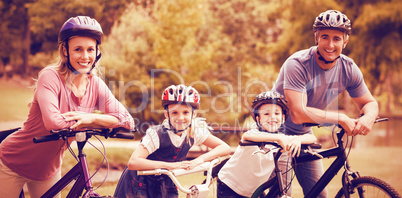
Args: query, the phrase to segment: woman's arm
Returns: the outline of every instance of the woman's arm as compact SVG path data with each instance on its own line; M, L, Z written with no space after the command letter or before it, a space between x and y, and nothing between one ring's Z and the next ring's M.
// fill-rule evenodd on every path
M113 119L109 117L103 116L99 116L99 114L94 114L94 123L92 124L97 124L102 126L106 126L111 128L122 127L129 129L134 129L135 127L134 119L133 118L128 111L116 98L104 82L104 81L97 77L93 77L98 84L99 85L98 90L97 88L99 97L97 106L99 111L103 112L107 115L115 117L117 119Z
M54 69L47 67L40 72L36 86L35 93L35 98L40 108L40 112L34 112L41 115L46 130L52 130L56 129L69 128L75 123L73 122L66 121L61 112L63 112L63 107L65 110L68 104L64 103L60 100L60 97L63 97L62 88L63 84L60 77Z
M64 116L66 121L76 121L76 123L69 128L73 128L71 129L78 128L92 127L96 128L109 127L115 125L119 123L119 119L113 116L105 114L92 113L76 112L68 112L62 115Z

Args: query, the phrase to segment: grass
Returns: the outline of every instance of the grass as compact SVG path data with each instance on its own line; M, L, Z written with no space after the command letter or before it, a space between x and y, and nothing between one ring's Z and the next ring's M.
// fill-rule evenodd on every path
M1 85L0 88L0 92L2 97L0 97L0 112L2 112L0 115L0 121L9 121L22 120L26 119L29 110L28 105L32 101L34 90L27 85L21 85L13 81L0 80Z

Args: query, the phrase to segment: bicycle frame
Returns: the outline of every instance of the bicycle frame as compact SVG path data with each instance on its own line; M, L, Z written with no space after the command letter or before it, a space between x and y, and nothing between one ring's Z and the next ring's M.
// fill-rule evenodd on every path
M91 181L87 164L86 156L83 151L83 148L87 140L86 140L82 142L77 142L79 153L78 155L79 161L70 171L66 174L54 185L44 194L40 197L44 198L57 196L56 195L76 178L76 181L66 197L68 198L73 197L80 197L85 187L86 191L87 190L83 197L90 196L100 196L91 190L93 189Z
M345 132L343 128L341 131L337 133L338 140L337 147L329 149L324 150L317 153L324 158L337 157L334 161L321 177L310 191L305 197L309 198L310 197L317 197L320 192L324 189L335 176L344 165L345 167L346 171L349 167L346 153L342 138ZM301 156L295 159L295 164L315 160L320 159L320 157L313 155L307 155L305 156Z
M321 177L318 181L310 191L305 197L308 198L312 198L317 197L320 192L324 189L335 176L344 165L346 170L350 169L349 168L347 157L343 143L342 137L345 133L344 128L341 131L337 133L338 140L337 143L337 147L332 148L324 150L319 152L315 155L302 155L296 158L292 162L292 166L297 166L297 163L301 163L320 159L324 158L337 157L334 161ZM259 187L264 188L264 186L270 186L274 184L268 193L267 197L272 197L277 194L284 195L284 185L282 179L282 177L278 177L278 175L281 175L281 171L278 167L278 160L281 155L280 150L274 154L275 171L277 176L268 180ZM352 175L354 178L359 177L358 173L353 172ZM343 177L346 177L347 175L343 173Z

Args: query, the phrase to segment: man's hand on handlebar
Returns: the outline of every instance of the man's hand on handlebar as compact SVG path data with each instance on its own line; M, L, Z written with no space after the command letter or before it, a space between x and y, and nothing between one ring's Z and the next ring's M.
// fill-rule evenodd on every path
M369 134L372 129L372 127L375 121L375 118L373 118L367 115L363 115L363 116L356 120L356 125L353 131L352 130L352 134L359 135L365 135Z
M347 135L350 136L363 135L367 135L371 130L374 123L376 119L371 117L367 115L362 115L360 118L356 119L351 118L345 115L343 115L339 122L343 129L345 129Z

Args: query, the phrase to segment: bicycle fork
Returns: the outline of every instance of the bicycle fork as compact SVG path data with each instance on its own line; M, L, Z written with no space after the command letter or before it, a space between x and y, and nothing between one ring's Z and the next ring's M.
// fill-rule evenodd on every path
M350 193L354 194L354 190L353 185L350 179L351 176L354 180L355 179L361 176L360 175L358 171L352 171L347 158L344 165L344 168L345 170L342 176L342 188L344 192L345 198L350 198ZM360 195L364 193L363 192L364 190L362 188L358 188L358 192Z

